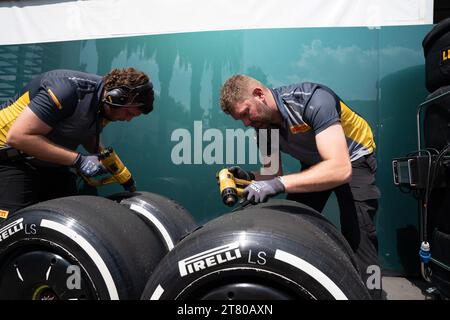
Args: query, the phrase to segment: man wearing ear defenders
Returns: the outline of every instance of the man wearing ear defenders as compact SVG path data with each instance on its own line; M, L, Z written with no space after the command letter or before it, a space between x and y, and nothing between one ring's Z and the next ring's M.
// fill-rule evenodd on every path
M55 70L44 73L32 79L16 96L0 106L0 217L36 202L64 196L77 194L75 175L68 169L73 166L84 175L90 177L104 173L104 169L95 154L99 151L99 135L106 123L113 121L129 121L133 118L151 112L153 108L154 94L152 83L146 74L133 68L113 70L103 77L93 74L69 70ZM89 154L83 154L75 151L82 144Z

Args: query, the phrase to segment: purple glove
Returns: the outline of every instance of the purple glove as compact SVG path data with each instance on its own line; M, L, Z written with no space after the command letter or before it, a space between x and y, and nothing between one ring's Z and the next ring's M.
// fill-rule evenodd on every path
M246 199L255 203L266 202L268 198L276 195L281 193L285 191L285 188L279 177L269 180L256 181L247 186L244 190L243 194Z
M105 168L99 160L97 155L83 155L79 153L73 165L74 168L78 170L81 174L87 177L93 177L107 172L106 168Z

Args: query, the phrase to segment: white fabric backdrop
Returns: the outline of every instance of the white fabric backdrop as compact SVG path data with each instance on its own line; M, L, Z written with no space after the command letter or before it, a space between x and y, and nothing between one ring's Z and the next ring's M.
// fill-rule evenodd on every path
M104 38L124 36L173 33L199 31L268 28L330 27L358 26L377 27L381 26L431 24L433 17L433 0L83 0L64 1L46 0L24 0L20 1L0 1L0 45Z

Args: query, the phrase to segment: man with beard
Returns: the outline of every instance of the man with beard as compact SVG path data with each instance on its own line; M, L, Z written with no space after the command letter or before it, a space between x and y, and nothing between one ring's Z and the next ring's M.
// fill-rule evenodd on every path
M53 70L34 77L16 96L0 106L0 216L4 217L21 208L40 201L65 196L77 194L75 175L68 168L73 167L88 178L104 173L105 169L96 155L99 151L99 135L105 125L111 121L128 121L137 116L151 112L153 108L154 93L151 81L147 75L133 68L114 69L103 77L93 74L69 70ZM83 145L88 155L75 151L79 145Z
M378 266L378 245L374 220L378 205L379 191L375 184L376 162L374 155L375 143L370 126L363 118L353 111L329 88L320 84L307 82L270 89L257 80L245 75L235 75L226 81L221 90L221 106L223 111L237 120L241 120L245 126L251 126L257 129L278 129L280 145L274 147L299 160L301 167L301 172L283 175L281 165L276 176L264 176L256 172L250 172L238 167L228 168L238 179L255 180L245 188L244 196L248 200L258 203L278 194L287 192L287 198L308 205L321 213L332 191L336 194L340 210L341 231L355 253L362 278L365 282L370 275L368 266ZM373 298L380 298L381 288L370 290ZM279 151L277 155L270 155L280 157Z

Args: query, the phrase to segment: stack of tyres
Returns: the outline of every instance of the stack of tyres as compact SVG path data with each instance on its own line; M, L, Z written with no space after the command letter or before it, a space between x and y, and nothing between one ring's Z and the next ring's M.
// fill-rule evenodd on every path
M175 245L178 241L197 227L193 218L187 210L175 201L154 193L146 192L136 192L132 193L126 192L112 195L108 197L133 211L143 219L149 227L156 230L168 251L172 250Z
M105 198L89 196L79 196L56 199L30 206L17 212L0 225L0 299L32 299L36 300L75 299L139 299L149 276L168 250L167 236L175 243L183 233L195 227L194 221L186 211L171 201L162 197L154 197L148 193L127 194L128 201L140 203L130 211L130 206ZM160 230L165 230L166 238L162 237ZM140 209L139 205L148 208L146 212ZM173 222L183 215L182 222ZM167 211L162 213L161 206Z
M370 299L368 292L359 275L351 248L335 227L318 213L311 208L295 202L284 200L273 200L265 204L262 204L224 215L211 221L182 239L165 257L154 271L143 292L142 299L234 300L256 299L261 300L320 299L342 300L351 299Z
M435 25L431 31L427 34L422 43L425 57L425 69L426 87L429 92L433 92L439 88L450 84L450 18L448 18Z
M450 17L436 24L423 40L425 62L426 88L432 93L427 97L427 101L431 101L427 106L423 123L425 147L429 150L435 150L440 154L448 157L450 144ZM436 183L432 184L428 204L427 231L431 236L430 245L432 261L429 265L431 270L431 278L433 283L444 296L450 297L450 217L448 213L450 194L449 178L450 172L448 164L440 167L444 167L433 180L435 182L440 181L439 185Z
M448 145L450 144L450 84L439 88L427 97L427 101L434 99L433 102L428 105L425 111L423 125L425 147L429 149L442 150Z

